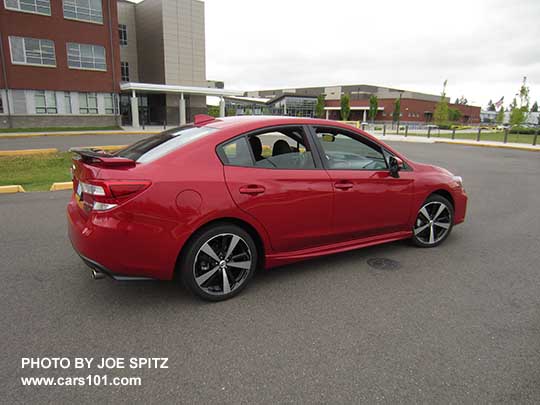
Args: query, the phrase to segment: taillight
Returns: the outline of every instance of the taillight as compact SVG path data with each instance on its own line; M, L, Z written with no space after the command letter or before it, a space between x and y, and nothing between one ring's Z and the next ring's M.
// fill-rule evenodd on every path
M83 203L83 208L88 211L92 210L97 211L106 211L115 208L120 204L134 197L145 189L150 185L150 181L129 181L116 180L112 181L96 181L92 183L82 182L78 182L76 193L79 198Z

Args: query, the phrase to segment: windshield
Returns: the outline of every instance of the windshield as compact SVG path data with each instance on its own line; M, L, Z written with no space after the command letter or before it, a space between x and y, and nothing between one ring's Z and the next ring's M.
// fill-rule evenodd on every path
M192 125L179 127L168 130L161 133L141 140L125 148L120 150L113 155L130 159L142 163L153 161L187 144L216 131L216 129L208 127L196 127Z

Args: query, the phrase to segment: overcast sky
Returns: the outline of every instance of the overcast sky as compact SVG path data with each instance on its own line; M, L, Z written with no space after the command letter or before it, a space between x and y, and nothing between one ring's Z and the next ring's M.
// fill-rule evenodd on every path
M388 0L384 1L334 0L206 0L206 37L207 79L224 80L226 88L244 90L343 84L374 84L439 94L444 80L448 79L447 95L453 100L463 95L472 103L485 106L490 98L495 102L504 95L506 107L519 89L523 76L527 76L531 92L531 104L540 97L540 0L454 0L445 2L430 0Z
M531 91L531 103L540 98L540 0L455 0L447 2L415 0L402 1L310 0L206 0L206 34L207 78L225 81L226 88L243 90L341 84L375 84L439 94L444 80L448 79L447 95L453 100L463 94L472 103L485 105L491 98L494 102L504 95L506 107L518 90L523 76L527 76Z

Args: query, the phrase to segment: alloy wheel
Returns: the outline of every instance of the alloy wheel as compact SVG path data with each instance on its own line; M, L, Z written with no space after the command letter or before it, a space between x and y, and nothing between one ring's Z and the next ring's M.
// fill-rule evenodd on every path
M239 288L245 281L252 266L252 254L248 245L244 239L236 234L228 233L223 233L212 237L203 244L198 251L193 266L193 272L195 281L200 289L209 294L218 296L229 294Z
M437 201L431 201L422 206L415 221L414 232L415 237L423 243L427 245L432 245L437 243L445 237L451 227L452 215L448 206L441 202Z

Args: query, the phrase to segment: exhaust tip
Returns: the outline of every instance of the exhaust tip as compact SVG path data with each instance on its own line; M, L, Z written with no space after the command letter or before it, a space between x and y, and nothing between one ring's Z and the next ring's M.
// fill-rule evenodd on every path
M97 280L105 278L105 274L94 269L92 269L92 278L95 280Z

